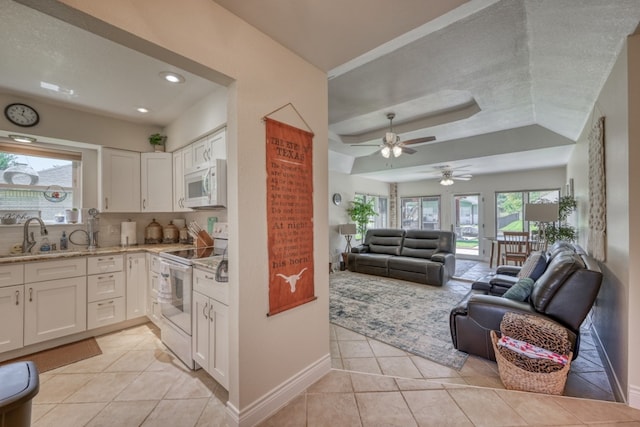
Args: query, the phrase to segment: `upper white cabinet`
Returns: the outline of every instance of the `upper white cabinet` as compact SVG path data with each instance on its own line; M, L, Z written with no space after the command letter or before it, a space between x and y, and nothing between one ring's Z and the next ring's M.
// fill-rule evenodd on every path
M107 148L103 148L101 153L100 170L100 210L104 212L140 212L141 204L141 191L140 187L141 177L141 161L140 153L130 151Z
M226 129L223 129L209 136L210 144L210 156L209 154L210 161L217 159L227 159L226 138Z
M172 191L174 183L172 177L172 153L141 153L141 212L171 212L173 203Z
M185 192L184 183L184 171L188 168L191 161L192 153L192 147L189 146L173 152L173 212L190 211L192 210L184 205L184 190Z

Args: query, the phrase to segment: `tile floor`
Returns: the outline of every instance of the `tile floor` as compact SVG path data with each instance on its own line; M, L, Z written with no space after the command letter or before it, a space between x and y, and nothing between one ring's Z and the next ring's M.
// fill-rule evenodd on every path
M471 356L460 372L455 371L331 324L331 350L333 370L261 425L266 426L396 426L485 425L585 425L590 424L640 426L640 412L620 403L541 395L502 390L494 364ZM33 401L32 425L64 427L85 426L226 426L225 404L228 393L203 371L190 372L159 342L157 329L149 323L96 338L104 354L40 374L40 391Z

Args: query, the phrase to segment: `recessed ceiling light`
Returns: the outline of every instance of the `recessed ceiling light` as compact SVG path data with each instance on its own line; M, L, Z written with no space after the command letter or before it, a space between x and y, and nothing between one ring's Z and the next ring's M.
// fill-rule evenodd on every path
M161 72L160 75L162 78L171 83L183 83L186 79L181 75L177 73L171 72Z
M141 113L148 113L149 111L148 109L143 107L139 107L138 109L137 107L137 111Z
M10 134L9 137L10 138L16 142L27 143L32 143L37 141L37 139L32 137L20 135Z

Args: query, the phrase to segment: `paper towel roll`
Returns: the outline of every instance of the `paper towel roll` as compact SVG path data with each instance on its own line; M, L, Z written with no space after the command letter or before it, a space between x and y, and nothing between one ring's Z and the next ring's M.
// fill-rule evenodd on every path
M127 222L121 222L121 245L126 246L137 245L136 234L136 222L129 221Z

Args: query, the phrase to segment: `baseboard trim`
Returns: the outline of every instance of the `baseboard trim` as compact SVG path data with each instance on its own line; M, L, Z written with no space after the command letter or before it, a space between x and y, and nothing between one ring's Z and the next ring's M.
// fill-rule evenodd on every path
M628 405L631 407L636 409L640 409L640 386L633 386L633 385L629 387L629 394Z
M330 354L327 354L273 389L240 411L228 401L226 410L228 425L232 427L250 427L256 425L274 414L306 389L325 375L331 370L331 361Z
M622 388L620 382L612 365L606 350L598 334L597 329L591 320L591 328L590 328L592 336L597 342L597 348L601 358L605 366L605 371L608 377L616 401L626 403L631 407L631 396L627 397ZM640 400L638 400L638 404L640 404ZM640 408L640 405L635 407Z

